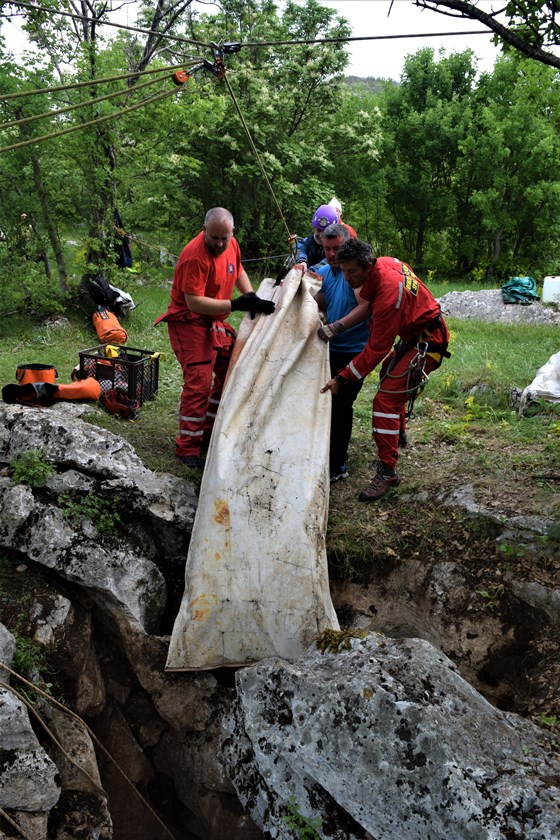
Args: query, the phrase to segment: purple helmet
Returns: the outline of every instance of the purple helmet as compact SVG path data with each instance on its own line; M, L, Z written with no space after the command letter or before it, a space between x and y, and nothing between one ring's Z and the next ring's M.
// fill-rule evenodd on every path
M338 223L338 217L336 211L331 205L323 204L317 208L313 216L311 224L313 228L323 230L330 225Z

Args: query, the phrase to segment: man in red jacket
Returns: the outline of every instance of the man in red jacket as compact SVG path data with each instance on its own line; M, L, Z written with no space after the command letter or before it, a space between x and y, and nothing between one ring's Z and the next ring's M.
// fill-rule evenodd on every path
M189 467L203 468L205 456L222 391L235 337L235 330L226 320L231 311L249 311L253 316L258 313L271 314L276 304L257 297L242 266L239 245L233 236L234 222L232 214L226 208L216 207L207 212L202 230L182 251L175 270L168 310L154 322L167 321L170 344L182 368L184 382L181 395L179 435L176 439L176 456ZM242 294L231 301L234 284Z
M408 265L392 257L374 257L370 245L359 240L348 239L338 252L338 259L347 283L354 289L363 286L359 295L370 303L371 321L369 337L364 349L343 369L320 390L324 393L328 390L335 394L348 383L361 380L381 362L380 385L372 405L372 420L373 436L378 452L377 471L368 487L360 493L359 499L365 502L378 500L401 481L396 469L399 439L404 440L406 421L406 404L425 380L425 375L439 367L443 357L448 356L447 347L449 335L437 301ZM393 344L398 336L399 341L392 350Z

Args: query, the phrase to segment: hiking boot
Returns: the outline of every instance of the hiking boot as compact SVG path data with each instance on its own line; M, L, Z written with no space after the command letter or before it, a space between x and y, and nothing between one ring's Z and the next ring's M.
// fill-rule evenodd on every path
M199 455L189 455L185 456L177 455L178 459L187 467L193 469L203 470L205 465L206 457Z
M347 466L344 464L336 469L331 470L330 475L330 482L331 484L335 483L340 480L346 479L348 476Z
M401 480L399 475L394 471L390 474L385 474L379 466L378 470L369 485L359 495L359 500L365 502L376 501L385 495L391 489L398 486Z
M402 430L399 432L398 441L398 446L401 448L407 448L409 445L408 437L406 431Z

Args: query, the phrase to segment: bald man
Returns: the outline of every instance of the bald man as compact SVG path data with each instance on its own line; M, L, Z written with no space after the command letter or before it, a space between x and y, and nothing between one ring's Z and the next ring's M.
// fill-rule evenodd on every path
M242 266L239 246L234 237L234 220L229 210L217 206L207 212L201 232L187 244L181 253L175 270L168 310L154 322L167 321L170 343L183 371L183 384L180 403L179 435L176 439L176 455L187 467L202 469L222 391L235 337L235 331L226 319L232 311L249 311L253 317L257 314L271 314L275 307L273 302L260 299L253 291L249 278ZM234 286L242 294L231 300Z

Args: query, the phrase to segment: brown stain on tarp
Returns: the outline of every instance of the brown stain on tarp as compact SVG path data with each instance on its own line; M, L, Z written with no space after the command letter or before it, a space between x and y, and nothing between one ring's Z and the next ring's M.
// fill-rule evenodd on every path
M215 512L214 519L217 524L222 525L227 529L229 529L231 524L229 507L226 501L218 499L214 501L214 506Z
M210 595L202 594L189 603L189 607L193 621L200 621L204 620L212 608L218 605L218 600L216 596L212 594Z
M224 559L230 555L231 549L231 540L230 536L231 532L231 517L229 507L227 501L220 499L214 499L214 521L219 525L223 526L225 531L224 542ZM220 559L219 552L216 552L216 560Z

